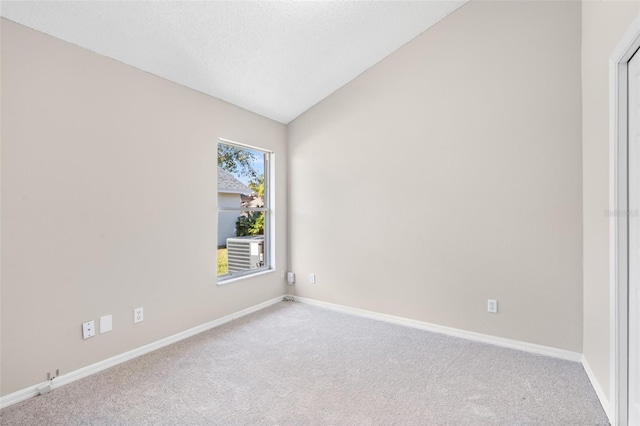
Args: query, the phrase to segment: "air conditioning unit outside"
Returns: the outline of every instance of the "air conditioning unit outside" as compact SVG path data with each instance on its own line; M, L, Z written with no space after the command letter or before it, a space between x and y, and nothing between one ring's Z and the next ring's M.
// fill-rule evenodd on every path
M235 237L226 239L228 263L228 271L229 273L255 269L264 266L264 235L255 236Z

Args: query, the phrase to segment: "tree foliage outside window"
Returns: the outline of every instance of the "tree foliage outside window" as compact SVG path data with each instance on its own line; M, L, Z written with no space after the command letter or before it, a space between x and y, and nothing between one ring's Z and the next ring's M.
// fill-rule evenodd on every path
M258 173L255 168L254 165L257 159L251 150L232 145L219 143L218 146L218 165L228 172L235 175L236 174L254 179L258 178Z
M243 236L258 235L264 235L264 216L263 212L247 212L246 215L239 216L236 225L236 235L239 237Z
M264 197L264 174L261 174L255 178L250 182L249 183L249 188L259 197Z

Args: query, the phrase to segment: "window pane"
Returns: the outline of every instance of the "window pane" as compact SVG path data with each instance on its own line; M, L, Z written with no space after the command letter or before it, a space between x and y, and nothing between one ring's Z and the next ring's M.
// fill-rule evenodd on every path
M267 239L269 232L265 232L265 225L268 214L268 188L269 176L265 176L265 172L268 168L269 153L232 144L218 143L218 262L217 274L220 279L268 266ZM259 209L264 211L254 211Z
M227 237L223 246L218 249L218 276L252 270L265 266L265 240L264 221L266 216L265 212L243 211L231 212L225 211L219 213L219 224L229 220L233 216L235 227L235 234Z

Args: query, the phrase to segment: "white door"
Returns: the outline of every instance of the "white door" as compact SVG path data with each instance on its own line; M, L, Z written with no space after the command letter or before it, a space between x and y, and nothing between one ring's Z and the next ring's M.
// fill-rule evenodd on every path
M629 161L629 282L629 359L629 379L628 396L629 422L630 426L640 425L640 54L638 50L628 63L628 107L629 115L628 119Z

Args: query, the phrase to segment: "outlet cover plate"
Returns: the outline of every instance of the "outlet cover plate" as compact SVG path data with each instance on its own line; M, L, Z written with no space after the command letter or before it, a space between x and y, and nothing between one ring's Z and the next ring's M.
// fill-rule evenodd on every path
M134 309L134 323L142 322L144 319L144 317L143 308L141 307Z
M498 304L497 300L493 299L488 299L487 304L487 309L489 313L497 313L498 311Z
M95 322L92 320L82 324L83 339L87 339L94 336L95 334Z

